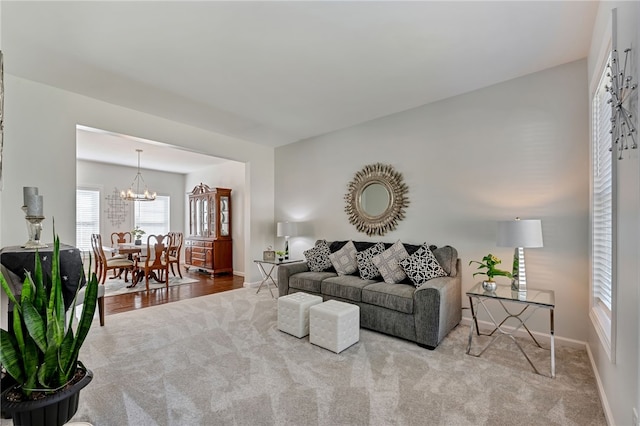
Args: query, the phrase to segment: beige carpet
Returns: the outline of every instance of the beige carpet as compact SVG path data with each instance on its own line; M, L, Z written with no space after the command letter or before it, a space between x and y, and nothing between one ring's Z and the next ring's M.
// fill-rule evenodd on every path
M133 293L142 291L146 291L146 285L144 280L140 282L133 288L127 288L127 286L131 284L130 276L128 282L126 282L122 279L112 279L110 274L105 281L105 297L129 293ZM184 278L170 276L169 283L170 287L184 284L197 282L198 280L186 277ZM165 288L166 284L158 282L154 280L149 280L149 290L154 289Z
M435 351L429 351L409 342L361 329L360 342L338 355L277 330L276 302L266 291L256 295L254 289L241 289L110 316L105 327L93 326L79 357L95 374L94 380L81 393L79 410L73 420L90 422L97 426L118 425L499 425L606 425L585 350L557 347L557 377L553 379L534 374L511 341L502 339L480 359L465 354L468 326L458 326ZM536 361L544 362L544 356L535 354Z

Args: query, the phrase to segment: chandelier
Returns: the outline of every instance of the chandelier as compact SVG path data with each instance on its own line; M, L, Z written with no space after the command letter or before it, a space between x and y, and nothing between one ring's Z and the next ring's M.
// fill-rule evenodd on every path
M130 201L154 201L156 198L156 192L150 193L142 176L140 170L140 153L143 151L140 149L136 149L138 156L138 162L137 173L127 191L122 190L120 193L120 198ZM144 188L143 192L140 188Z

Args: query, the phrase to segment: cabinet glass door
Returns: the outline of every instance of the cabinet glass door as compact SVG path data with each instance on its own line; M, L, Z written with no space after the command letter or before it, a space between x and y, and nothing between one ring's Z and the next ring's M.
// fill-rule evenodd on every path
M198 236L203 235L201 234L202 226L201 203L201 199L196 199L195 204L195 235Z
M220 236L229 236L229 225L230 221L229 198L228 196L220 196Z
M205 236L209 236L209 230L208 228L209 224L207 219L209 214L209 207L207 198L202 199L202 230L201 235L207 237Z

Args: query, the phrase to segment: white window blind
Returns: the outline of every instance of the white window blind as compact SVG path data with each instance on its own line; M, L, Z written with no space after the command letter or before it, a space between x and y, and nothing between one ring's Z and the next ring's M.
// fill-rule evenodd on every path
M144 202L135 202L135 225L147 233L143 236L143 242L150 235L166 234L170 229L170 196L157 196L156 201Z
M77 189L76 194L76 247L83 251L91 252L91 234L100 232L100 191L88 189Z
M612 284L612 256L613 240L612 236L613 186L612 152L610 152L611 142L611 136L609 132L611 128L611 104L606 103L611 97L604 87L608 80L604 71L594 96L592 108L593 115L592 120L593 129L592 140L593 146L592 185L592 287L594 304L601 304L609 317L611 316Z

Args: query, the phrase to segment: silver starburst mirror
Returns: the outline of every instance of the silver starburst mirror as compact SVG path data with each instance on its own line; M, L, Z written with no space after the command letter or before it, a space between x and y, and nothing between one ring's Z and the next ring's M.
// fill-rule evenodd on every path
M354 179L348 184L348 192L344 197L346 202L345 211L349 218L349 222L355 226L359 232L365 232L368 236L377 235L381 236L395 229L398 222L405 217L405 209L409 203L407 195L409 189L403 181L402 175L389 165L377 163L365 167L354 175Z

